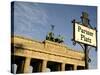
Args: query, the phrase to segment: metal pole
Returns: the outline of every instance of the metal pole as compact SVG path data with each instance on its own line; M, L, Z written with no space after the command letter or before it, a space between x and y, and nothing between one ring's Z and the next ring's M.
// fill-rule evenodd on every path
M85 51L84 49L85 57L85 69L88 69L89 68L88 59L88 47L85 43L84 45Z

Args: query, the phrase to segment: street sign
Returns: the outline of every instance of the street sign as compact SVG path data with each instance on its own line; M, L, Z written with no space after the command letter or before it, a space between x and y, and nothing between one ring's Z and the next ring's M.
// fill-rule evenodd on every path
M83 25L76 23L75 22L74 29L74 39L76 42L80 42L84 44L85 44L96 47L96 30L94 29L92 29Z

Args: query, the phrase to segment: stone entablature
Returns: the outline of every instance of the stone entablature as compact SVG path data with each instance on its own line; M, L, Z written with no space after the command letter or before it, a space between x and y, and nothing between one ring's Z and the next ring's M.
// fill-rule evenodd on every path
M33 40L28 39L18 36L14 36L14 38L12 38L12 43L14 40L14 45L18 44L22 44L23 48L27 48L25 49L30 50L37 51L50 54L59 55L60 56L69 58L79 60L83 60L84 58L84 54L81 52L74 51L65 46L65 45L53 42L45 40L44 42L41 42Z

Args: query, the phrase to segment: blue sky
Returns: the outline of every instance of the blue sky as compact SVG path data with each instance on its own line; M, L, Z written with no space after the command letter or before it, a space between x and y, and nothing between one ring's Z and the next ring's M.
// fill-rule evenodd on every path
M14 7L14 34L17 35L23 36L28 38L37 40L41 41L45 40L46 35L50 30L50 28L51 24L55 25L54 32L56 37L57 36L60 34L64 36L64 44L70 48L74 49L78 51L83 51L81 47L78 44L75 46L74 47L71 40L73 36L72 37L73 30L73 26L71 22L74 18L75 19L80 22L81 21L80 17L83 11L88 13L89 15L90 23L92 27L96 27L97 23L97 8L94 6L85 6L71 5L55 4L45 4L41 3L21 2L15 2ZM89 55L92 61L89 65L91 66L88 66L92 69L93 67L93 69L97 68L97 54L94 49L93 47L90 51Z

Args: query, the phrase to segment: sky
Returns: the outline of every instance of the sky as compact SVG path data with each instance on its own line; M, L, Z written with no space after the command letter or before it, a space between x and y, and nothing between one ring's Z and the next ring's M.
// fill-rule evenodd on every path
M33 39L36 40L41 41L45 40L46 36L49 31L51 31L51 25L53 25L55 26L54 31L53 31L56 37L60 34L60 35L64 36L64 44L68 47L73 49L74 50L83 52L83 51L80 45L78 44L77 44L74 46L71 40L73 37L73 25L71 21L74 19L76 19L76 21L81 22L80 16L81 16L83 11L88 13L89 15L90 23L92 27L97 27L97 7L93 6L85 6L75 5L59 4L51 4L43 3L23 2L15 2L14 5L14 11L12 15L10 16L14 16L14 22L12 26L14 26L14 35L23 36L27 38ZM95 48L91 48L90 53L89 51L89 56L91 59L91 63L89 63L89 68L92 69L98 68L97 67L97 51L96 53Z

